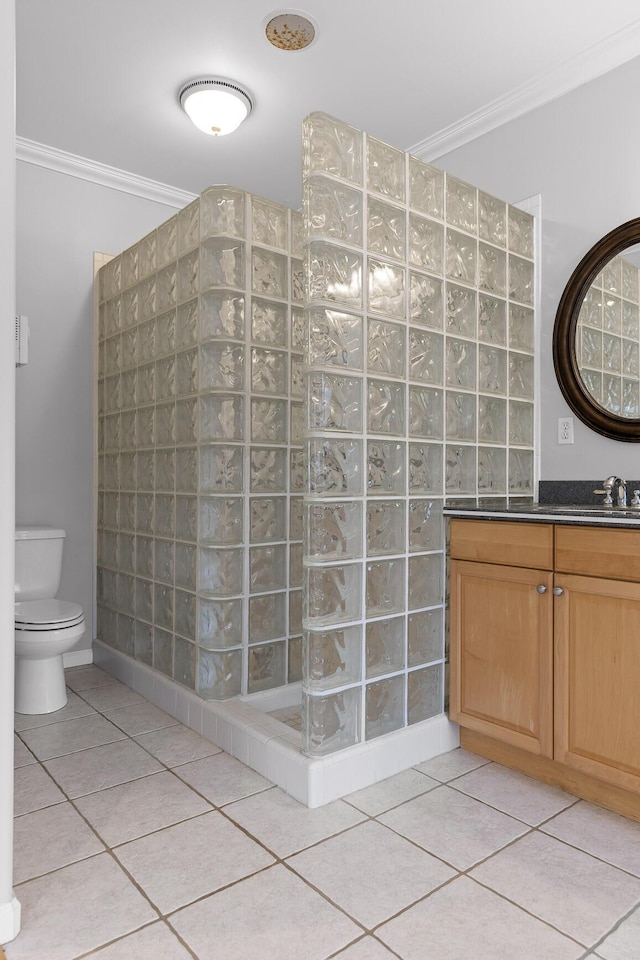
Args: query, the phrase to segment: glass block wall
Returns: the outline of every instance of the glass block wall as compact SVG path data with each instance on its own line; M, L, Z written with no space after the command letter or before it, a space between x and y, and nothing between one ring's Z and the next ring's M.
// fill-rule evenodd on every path
M303 430L303 279L300 214L228 186L215 187L103 268L99 276L99 385L98 636L105 642L155 668L208 699L223 699L301 679Z
M591 396L606 410L618 416L636 418L640 417L639 268L623 255L612 259L598 275L585 296L578 320L578 338L577 348L582 380Z
M101 639L210 699L219 700L303 680L303 751L319 757L442 713L444 701L444 499L532 496L534 490L533 221L528 214L332 118L315 113L304 124L304 216L227 186L216 186L102 269L99 276L99 513L98 634Z
M305 121L303 139L305 258L308 286L306 312L308 347L306 376L308 485L305 499L304 594L303 751L318 757L441 714L444 703L444 537L442 515L443 499L533 496L534 488L534 266L533 221L530 215L324 114L313 114Z

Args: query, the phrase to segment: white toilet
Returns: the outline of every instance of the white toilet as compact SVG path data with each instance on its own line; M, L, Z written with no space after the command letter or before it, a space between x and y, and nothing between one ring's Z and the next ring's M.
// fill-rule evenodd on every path
M15 711L24 714L47 714L61 709L67 702L62 655L71 649L85 633L85 619L80 605L55 599L60 583L63 547L66 534L64 530L43 526L22 525L15 530L15 640L16 660L15 683Z

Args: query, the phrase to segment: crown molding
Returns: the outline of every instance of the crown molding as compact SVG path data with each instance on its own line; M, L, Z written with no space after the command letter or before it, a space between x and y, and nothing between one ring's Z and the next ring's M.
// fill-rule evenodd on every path
M154 181L105 164L82 157L24 138L16 137L16 160L46 168L55 172L87 181L138 197L181 209L196 198L195 194Z
M408 148L409 153L428 162L432 161L551 101L604 74L640 55L640 19L558 67L533 79ZM142 198L165 204L180 209L195 199L197 195L126 171L21 137L16 137L16 159Z
M456 149L514 119L563 95L640 55L640 19L559 66L519 86L508 94L489 103L452 124L408 148L409 153L428 162L432 161Z

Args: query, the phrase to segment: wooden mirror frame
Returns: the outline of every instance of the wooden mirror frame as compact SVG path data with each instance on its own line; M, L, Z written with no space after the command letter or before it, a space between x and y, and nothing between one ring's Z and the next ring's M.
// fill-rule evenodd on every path
M580 420L595 431L608 438L630 442L640 442L640 419L623 418L609 413L595 401L587 391L580 375L576 353L576 334L578 319L584 298L594 280L609 260L640 241L640 218L636 218L617 227L596 243L580 262L569 279L561 298L556 315L553 334L553 361L558 384L567 403Z

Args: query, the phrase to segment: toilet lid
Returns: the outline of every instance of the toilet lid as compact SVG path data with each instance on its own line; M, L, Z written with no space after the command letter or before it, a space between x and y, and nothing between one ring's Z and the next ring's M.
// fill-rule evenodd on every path
M75 603L54 599L40 599L15 603L15 622L18 627L24 629L61 629L78 624L83 618L83 612L81 606Z

